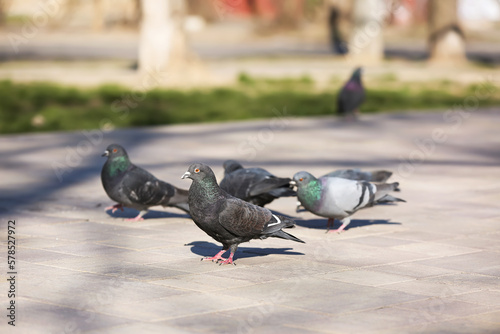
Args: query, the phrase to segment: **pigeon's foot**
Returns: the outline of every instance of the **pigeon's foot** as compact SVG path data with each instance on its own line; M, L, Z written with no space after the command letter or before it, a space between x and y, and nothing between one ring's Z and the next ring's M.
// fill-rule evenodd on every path
M226 259L221 258L218 262L220 264L218 265L222 265L231 264L236 265L233 261L233 259L234 253L231 252L230 256ZM219 261L222 260L224 261Z
M110 210L112 210L112 214L113 213L118 209L119 209L123 212L124 211L123 206L122 204L116 204L112 206L110 206L105 208L105 211Z
M203 261L213 261L218 262L220 260L226 261L227 259L222 257L222 255L228 250L224 250L224 249L212 257L205 257L200 260Z
M134 218L125 219L125 221L130 222L134 222L143 221L144 219L143 217L139 216L138 216Z

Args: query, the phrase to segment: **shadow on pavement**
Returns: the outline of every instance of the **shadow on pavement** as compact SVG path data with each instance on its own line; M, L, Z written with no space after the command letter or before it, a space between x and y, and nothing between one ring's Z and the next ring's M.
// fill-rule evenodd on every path
M398 222L390 222L390 220L380 219L376 219L372 220L351 220L350 224L344 230L350 230L348 229L359 227L373 225L382 225L380 224L389 225L402 225ZM308 228L315 229L321 229L326 230L327 220L326 218L318 218L320 219L302 220L296 220L296 225ZM337 220L335 220L334 227L335 229L340 227L341 223Z
M247 247L243 247L239 246L235 254L235 259L256 257L261 256L266 256L271 254L290 255L305 255L304 253L292 251L293 247L281 248L269 248ZM221 246L210 242L202 241L194 241L185 245L186 246L191 246L191 251L195 254L199 255L203 257L210 257L214 255L221 250ZM223 256L226 257L229 255L229 252Z

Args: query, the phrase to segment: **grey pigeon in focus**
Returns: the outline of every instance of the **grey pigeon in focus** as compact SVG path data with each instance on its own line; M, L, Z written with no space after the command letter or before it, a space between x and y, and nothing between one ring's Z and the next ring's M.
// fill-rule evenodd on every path
M341 170L336 170L324 175L325 176L334 177L338 177L346 179L362 181L375 182L381 182L381 183L385 182L392 176L392 172L383 170L369 171L363 171L359 169L339 169Z
M379 170L368 172L370 171L363 171L359 169L339 169L341 170L336 170L322 176L331 177L336 177L353 180L362 181L375 182L384 183L392 176L392 172L383 170ZM298 212L303 208L299 201L297 204L296 212ZM397 188L393 191L399 191L399 188Z
M222 250L214 256L201 259L215 261L221 264L233 264L233 257L239 244L254 239L264 239L270 237L281 238L303 243L303 241L283 231L282 228L294 227L295 222L289 218L271 213L268 209L252 204L232 196L218 186L214 173L208 165L196 163L191 165L181 178L192 178L192 182L189 192L189 202L192 218L197 226L223 245ZM228 258L221 257L227 250L231 250Z
M342 116L347 120L356 120L359 113L359 108L365 99L365 90L362 84L361 77L362 68L356 68L348 82L345 84L339 93L337 100L337 110L338 114Z
M264 206L279 197L292 196L296 196L296 193L290 188L289 184L291 180L290 178L282 178L274 176L266 170L261 168L245 168L238 162L234 160L228 160L223 163L223 167L225 171L224 177L220 183L221 188L231 195L256 205Z
M301 204L309 211L317 215L328 218L327 229L327 233L333 227L334 219L340 219L342 223L341 227L332 232L341 232L350 222L350 216L357 211L364 208L370 207L377 203L386 202L405 202L404 200L388 195L397 188L398 183L372 183L365 181L357 181L334 177L323 176L318 179L309 173L303 171L295 174L291 184L297 186L297 196Z
M141 211L136 217L127 221L136 221L143 220L142 216L148 212L149 207L161 205L166 206L175 207L189 213L188 198L188 191L176 187L160 180L145 170L131 163L125 149L119 145L115 144L111 144L107 148L102 156L106 156L107 160L102 169L101 174L101 179L104 189L109 197L119 204L105 208L114 212L118 209L123 210L123 206L132 208Z

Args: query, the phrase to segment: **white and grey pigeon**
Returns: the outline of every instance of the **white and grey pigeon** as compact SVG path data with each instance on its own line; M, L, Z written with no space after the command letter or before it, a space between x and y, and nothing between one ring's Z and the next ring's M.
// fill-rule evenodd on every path
M256 205L263 206L280 197L293 196L297 194L289 187L290 178L281 178L274 175L262 168L257 167L245 168L237 161L233 160L226 160L223 164L225 174L220 183L221 188L231 195Z
M232 196L218 186L214 173L209 166L201 163L196 163L189 166L188 170L183 174L182 179L189 178L193 180L189 190L189 203L192 219L199 228L223 245L222 250L214 256L201 259L219 262L222 264L233 264L233 257L239 244L254 239L264 239L270 237L275 237L303 243L303 241L288 233L284 232L282 228L294 227L295 223L292 219L279 215L275 215L268 209L255 205ZM227 250L231 250L228 258L221 257Z
M309 211L317 215L328 218L327 227L327 233L334 224L334 219L340 219L342 224L337 230L332 230L332 232L341 232L350 222L350 216L357 211L364 208L370 207L377 203L386 202L405 202L404 200L391 196L389 193L397 188L398 183L372 183L365 181L357 181L334 177L323 176L318 179L307 172L303 171L295 174L291 184L297 187L297 197L301 204Z
M368 171L364 171L357 169L341 169L333 171L327 174L323 175L323 177L337 177L351 180L362 181L385 183L391 176L393 172L382 170ZM303 210L302 206L299 201L297 204L296 212ZM399 192L399 187L394 190Z
M156 206L175 207L189 213L188 196L188 191L174 186L158 179L147 171L131 163L127 153L123 147L117 144L111 144L107 148L102 156L106 156L107 160L102 169L101 174L101 180L105 191L110 198L118 203L105 209L106 211L110 209L114 212L118 209L123 210L123 206L132 208L140 211L138 216L127 221L136 221L143 220L143 216L148 212L149 207Z

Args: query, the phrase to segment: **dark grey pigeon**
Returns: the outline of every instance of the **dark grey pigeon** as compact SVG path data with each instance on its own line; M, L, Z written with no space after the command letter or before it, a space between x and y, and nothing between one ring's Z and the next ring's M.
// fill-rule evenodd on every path
M238 162L234 160L228 160L223 163L225 173L224 177L220 183L221 188L231 195L256 205L264 206L279 197L292 196L296 196L296 192L291 189L289 185L291 179L277 177L273 175L266 170L261 168L245 168Z
M193 181L189 190L189 202L192 218L196 225L217 241L222 243L223 247L221 251L212 257L203 258L202 260L222 261L219 264L233 264L233 257L239 244L254 239L264 239L270 237L275 237L304 243L303 241L283 231L282 228L294 227L295 222L289 218L271 213L268 209L252 204L232 196L218 186L214 173L209 166L201 163L196 163L191 165L181 178L189 178ZM227 250L231 250L228 258L221 257Z
M392 172L383 170L369 171L363 171L359 169L339 169L324 175L325 176L334 177L338 177L353 180L373 182L381 182L381 183L385 182L392 176Z
M333 227L334 219L340 219L342 223L341 227L332 232L341 232L350 222L350 216L357 211L364 208L370 207L377 203L386 202L405 202L404 200L388 195L397 188L398 183L372 183L365 181L357 181L334 177L323 176L318 179L307 172L298 172L294 176L291 184L297 186L297 196L301 204L309 211L317 215L328 218L327 227L327 232Z
M339 93L337 100L337 110L338 114L342 116L348 120L356 120L359 112L359 108L365 99L365 90L362 84L361 77L362 68L356 68L348 82L345 84Z
M131 163L125 149L119 145L115 144L111 144L107 148L102 156L107 156L107 160L102 169L101 174L101 179L104 189L109 197L119 204L105 208L114 212L118 209L123 210L123 206L133 208L141 212L136 217L127 221L136 221L143 220L142 216L148 212L149 207L161 205L162 206L175 207L189 213L188 196L188 191L176 187L160 180L145 170Z

